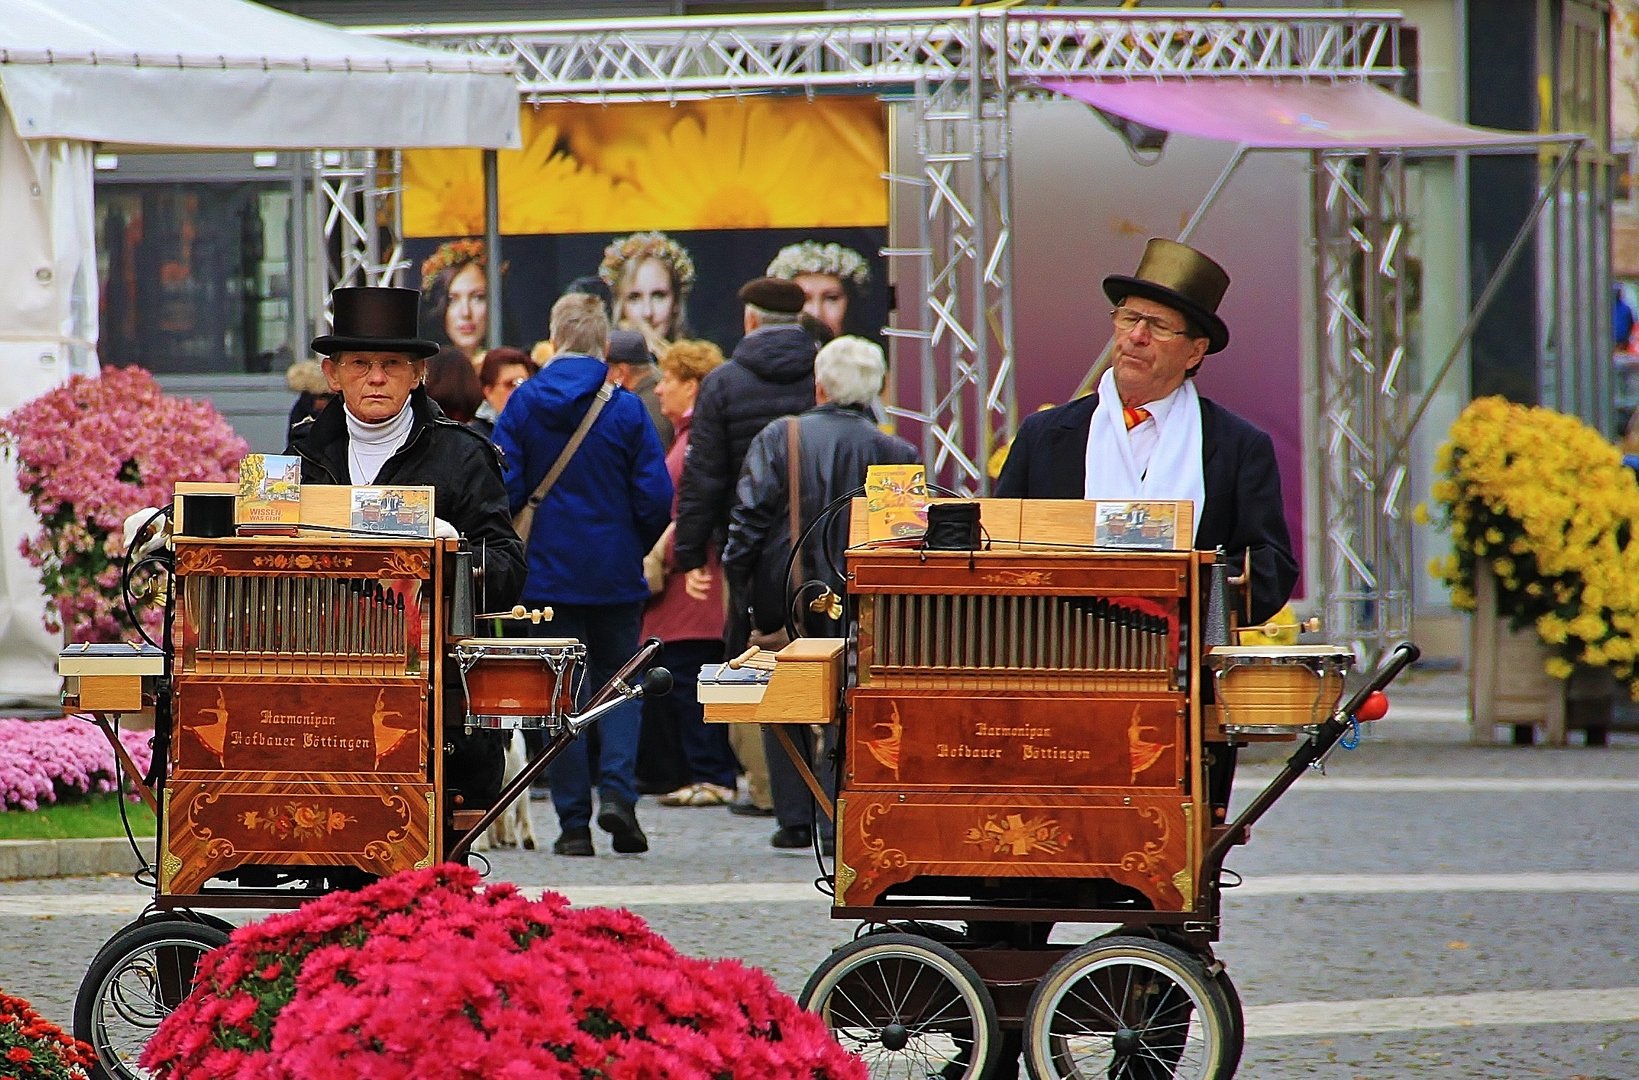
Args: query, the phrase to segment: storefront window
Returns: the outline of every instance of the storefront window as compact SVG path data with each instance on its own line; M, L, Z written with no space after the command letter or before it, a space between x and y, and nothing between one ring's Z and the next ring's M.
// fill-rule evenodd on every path
M97 240L101 297L99 355L104 365L139 365L158 373L196 374L281 372L288 366L291 311L290 233L291 195L287 185L253 182L99 183L96 194Z

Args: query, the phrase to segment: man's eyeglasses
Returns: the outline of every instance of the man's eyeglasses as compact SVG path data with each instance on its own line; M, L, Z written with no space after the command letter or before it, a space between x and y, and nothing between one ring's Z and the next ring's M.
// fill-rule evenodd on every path
M1121 307L1112 310L1111 315L1116 330L1122 334L1129 334L1141 324L1147 325L1149 336L1156 342L1167 342L1188 334L1187 328L1176 328L1166 325L1158 316L1146 315Z
M414 361L401 357L382 358L373 360L357 357L350 357L338 362L338 367L346 374L360 378L368 377L373 369L378 368L388 377L404 375L412 369Z

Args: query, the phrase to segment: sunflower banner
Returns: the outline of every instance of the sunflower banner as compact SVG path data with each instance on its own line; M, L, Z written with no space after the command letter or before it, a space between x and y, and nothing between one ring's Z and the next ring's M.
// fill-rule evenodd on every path
M741 333L736 289L746 281L772 271L799 280L811 297L810 311L836 332L878 336L887 316L888 298L880 251L886 240L888 147L885 109L875 97L818 98L729 98L678 103L555 104L523 107L524 148L498 153L499 218L504 250L504 340L523 346L545 337L550 304L574 283L600 277L615 294L617 320L665 339L705 336L728 348ZM484 233L482 153L467 150L405 151L403 206L407 251L417 265L450 267L456 260L438 255L450 243L471 244ZM459 330L444 331L436 309L425 320L423 331L444 342ZM444 304L442 282L423 280L428 303Z

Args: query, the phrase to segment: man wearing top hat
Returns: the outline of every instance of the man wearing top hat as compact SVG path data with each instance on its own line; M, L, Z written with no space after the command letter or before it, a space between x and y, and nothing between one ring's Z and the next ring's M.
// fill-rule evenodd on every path
M1106 276L1102 287L1114 305L1115 354L1095 393L1027 418L1019 429L993 494L999 497L1189 500L1195 505L1195 549L1223 548L1234 563L1251 554L1250 613L1253 624L1271 618L1289 598L1298 571L1284 518L1279 475L1271 438L1251 423L1197 393L1192 380L1206 356L1227 346L1229 330L1216 312L1230 279L1220 265L1189 246L1159 238L1150 240L1136 274Z
M333 291L333 332L313 340L312 349L324 356L322 367L328 384L342 402L294 426L286 453L301 456L303 484L432 486L439 536L463 535L484 561L482 606L489 611L512 606L524 582L523 549L512 527L498 459L488 440L445 416L423 389L427 358L439 350L437 343L417 337L418 292L403 288L357 287ZM465 702L455 665L446 665L445 709L446 781L468 809L492 806L501 788L504 765L503 746L496 732L464 733Z

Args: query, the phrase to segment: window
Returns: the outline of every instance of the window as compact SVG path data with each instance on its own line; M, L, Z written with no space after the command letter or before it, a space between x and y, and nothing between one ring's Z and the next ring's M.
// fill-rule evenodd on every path
M206 374L281 371L288 365L291 312L290 221L291 199L289 185L265 182L180 182L98 183L96 193L96 219L100 290L99 356L104 365L139 365L158 373Z

